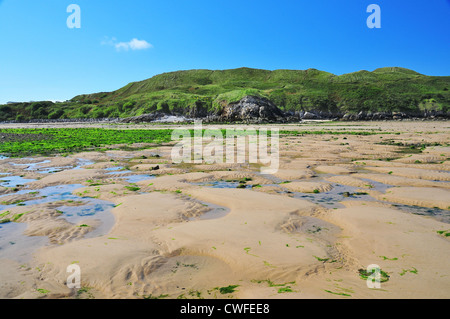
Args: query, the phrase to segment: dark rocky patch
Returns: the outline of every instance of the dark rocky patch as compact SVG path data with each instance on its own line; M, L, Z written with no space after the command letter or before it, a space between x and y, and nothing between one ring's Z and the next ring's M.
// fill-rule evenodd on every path
M13 142L32 141L49 140L53 138L53 136L39 133L40 134L22 134L6 133L0 132L0 143Z

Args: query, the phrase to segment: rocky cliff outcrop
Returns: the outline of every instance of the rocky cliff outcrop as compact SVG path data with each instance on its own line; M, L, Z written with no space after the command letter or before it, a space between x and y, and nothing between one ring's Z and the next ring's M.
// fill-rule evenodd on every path
M375 112L343 113L337 112L333 113L319 110L297 111L284 112L268 99L263 97L249 95L236 102L227 104L220 110L213 113L208 113L204 107L200 105L195 105L183 115L167 114L162 112L158 112L122 119L119 121L125 123L160 122L191 122L195 119L201 119L204 123L223 122L254 123L276 123L297 122L303 120L328 120L361 121L396 120L417 119L446 119L450 118L449 113L440 111L424 111L415 113L395 112Z
M230 103L223 107L223 109L214 114L207 114L204 112L199 112L200 108L191 109L183 118L187 121L191 121L195 118L199 118L207 122L238 122L251 123L286 122L287 119L293 117L286 114L268 99L262 97L252 96L246 96L239 101L234 103ZM167 114L156 112L149 114L145 114L138 116L123 119L119 120L124 123L136 123L161 121Z
M236 103L231 103L224 107L219 117L222 121L231 122L248 122L252 123L269 122L283 122L285 119L285 114L274 104L266 98L254 96L246 96Z
M153 113L148 114L144 114L137 116L120 119L119 121L123 123L139 123L152 122L157 120L163 117L164 115L163 113L155 112Z

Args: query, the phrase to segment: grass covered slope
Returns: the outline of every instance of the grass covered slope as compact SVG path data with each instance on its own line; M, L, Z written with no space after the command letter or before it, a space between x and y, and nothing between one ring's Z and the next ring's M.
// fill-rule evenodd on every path
M366 112L405 112L417 115L427 110L447 113L450 105L450 76L426 76L411 70L395 67L377 69L371 72L364 70L338 76L330 73L314 69L302 70L267 70L244 68L225 70L192 70L164 73L143 81L131 83L115 91L75 96L72 100L60 103L45 102L19 103L0 106L0 120L22 120L37 119L78 118L128 117L159 111L167 113L200 116L218 113L228 103L239 101L243 96L250 95L266 97L284 111L319 111L335 114Z

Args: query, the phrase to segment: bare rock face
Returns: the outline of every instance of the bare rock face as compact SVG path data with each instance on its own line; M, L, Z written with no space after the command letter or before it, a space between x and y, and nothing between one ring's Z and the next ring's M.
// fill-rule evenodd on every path
M302 119L319 119L320 117L316 114L312 112L305 112L302 117Z
M120 120L121 123L139 123L152 122L159 119L163 117L164 115L163 113L155 112L156 113L147 114L143 114L139 116L132 117L121 119Z
M220 116L221 120L233 122L234 121L255 123L268 122L284 122L284 113L268 99L255 96L246 96L236 103L231 103L225 106Z

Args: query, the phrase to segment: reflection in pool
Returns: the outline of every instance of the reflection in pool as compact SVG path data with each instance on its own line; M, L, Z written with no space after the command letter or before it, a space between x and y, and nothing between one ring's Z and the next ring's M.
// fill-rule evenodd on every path
M19 185L23 185L26 183L31 182L36 180L34 179L27 179L20 176L3 176L5 177L0 177L0 186L5 187L16 187Z
M114 217L111 211L114 206L111 202L75 195L72 192L77 189L83 187L83 185L77 184L70 184L45 187L39 190L34 190L36 193L35 198L23 201L20 205L25 206L39 205L48 203L61 202L61 206L56 207L62 214L57 218L62 218L73 224L77 224L81 221L86 221L93 219L100 222L98 227L97 227L83 237L92 237L104 235L111 229L114 224ZM26 223L9 222L0 225L0 258L11 258L19 261L23 261L29 258L36 248L48 244L48 237L32 236L33 237L22 235L27 226ZM77 202L77 206L65 205L64 201ZM3 205L0 209L4 210L14 205L7 206Z

